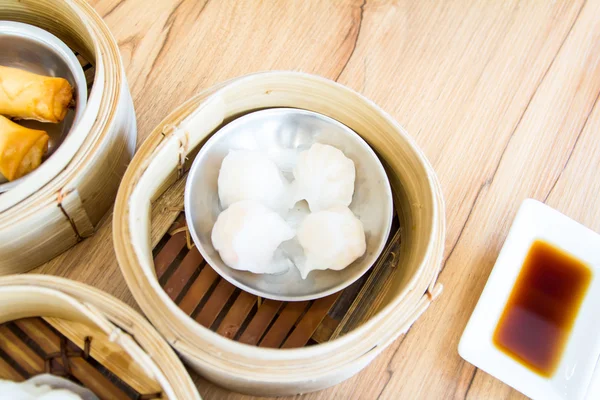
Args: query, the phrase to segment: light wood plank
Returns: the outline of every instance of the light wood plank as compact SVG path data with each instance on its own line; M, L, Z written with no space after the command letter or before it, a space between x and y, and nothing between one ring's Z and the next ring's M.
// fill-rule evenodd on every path
M7 362L2 358L0 358L0 376L2 379L20 382L26 379Z
M217 329L217 333L218 333L228 338L233 339L236 335L248 315L257 301L257 297L245 291L241 291L231 308Z
M444 293L444 301L434 303L431 313L427 313L408 334L398 354L387 367L394 371L402 371L405 381L395 380L387 385L380 398L389 399L426 393L430 396L447 396L451 393L460 398L466 395L456 391L465 387L456 378L460 376L471 379L466 371L475 371L473 366L461 360L457 353L458 340L491 270L520 202L527 197L544 200L551 189L553 181L560 173L600 93L600 57L592 51L598 47L596 39L600 33L600 25L596 17L600 11L600 3L587 3L510 139L496 172L483 187L466 226L465 231L440 278L448 287L461 288ZM587 61L574 65L573 58ZM549 178L541 180L540 175Z
M340 293L338 292L323 298L315 300L303 316L297 323L295 327L283 344L280 348L292 348L304 346L313 335L316 330L327 314L330 309L339 297Z
M596 231L600 231L600 205L595 194L600 193L600 180L597 173L600 169L600 158L592 156L600 151L600 142L597 137L600 130L600 103L597 96L594 108L589 115L584 127L576 137L570 153L552 188L546 197L546 203L581 223ZM518 394L507 386L479 369L475 375L468 395L468 399L491 398L517 398ZM573 47L578 42L589 42L594 35L598 35L600 30L597 26L595 30L587 26L578 26L579 30L572 34L582 35L573 39ZM584 31L587 27L591 31ZM585 17L592 16L586 13ZM587 38L583 37L588 35L592 36Z

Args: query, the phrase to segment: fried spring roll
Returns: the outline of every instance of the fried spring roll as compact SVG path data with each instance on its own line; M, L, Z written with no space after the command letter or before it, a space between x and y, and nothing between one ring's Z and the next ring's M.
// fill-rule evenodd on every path
M45 131L29 129L21 126L0 115L0 173L10 181L17 179L27 174L38 167L41 163L42 157L47 153L49 136Z
M17 119L30 119L44 122L57 123L63 120L73 97L73 89L67 80L60 78L42 76L14 68L0 66L0 113Z

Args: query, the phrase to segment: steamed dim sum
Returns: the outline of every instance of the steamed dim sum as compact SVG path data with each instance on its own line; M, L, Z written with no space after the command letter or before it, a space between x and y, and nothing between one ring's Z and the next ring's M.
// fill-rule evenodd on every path
M19 119L30 119L44 122L57 123L63 120L73 97L73 89L67 80L62 78L42 76L15 68L0 66L0 114Z
M282 272L276 264L272 263L275 253L281 243L294 237L294 232L283 219L280 215L258 202L250 200L244 200L233 204L219 215L212 231L212 242L225 264L234 269L245 270L255 273L267 273L271 274Z
M47 385L36 385L30 382L14 382L0 379L0 399L23 400L81 400L80 396L66 389L54 389Z
M356 175L354 162L345 156L343 152L333 146L316 143L307 150L300 153L297 164L293 171L295 179L293 186L293 201L306 200L312 212L316 212L338 206L347 206L351 204L354 191L355 175Z
M297 233L298 240L305 253L306 261L304 265L297 265L304 280L312 270L323 270L327 269L342 270L364 254L366 250L366 242L363 224L347 207L335 207L328 210L310 213L302 222Z
M27 174L38 167L41 163L42 157L47 153L49 136L45 131L29 129L19 125L0 115L0 172L4 177L10 181L17 179Z
M233 150L223 159L218 178L218 193L223 210L236 202L243 200L255 200L277 212L286 212L288 203L287 194L288 184L275 163L265 155L257 152L242 150Z

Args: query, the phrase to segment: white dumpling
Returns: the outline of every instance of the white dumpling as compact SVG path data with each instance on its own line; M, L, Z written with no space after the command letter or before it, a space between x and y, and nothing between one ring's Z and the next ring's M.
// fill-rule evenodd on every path
M23 400L81 400L81 397L71 391L63 389L53 389L47 385L36 385L27 381L19 383L5 380L0 380L0 399Z
M233 204L219 215L212 231L212 242L214 247L219 253L224 263L234 269L245 270L255 273L280 273L281 264L272 263L275 252L281 243L294 237L295 233L283 219L280 215L258 202L250 200L245 200Z
M67 390L61 389L53 390L44 394L37 398L37 400L81 400L81 397Z
M301 152L293 172L295 177L293 201L305 200L309 203L310 210L314 212L338 206L349 206L354 192L355 174L355 166L353 161L345 156L343 152L333 146L314 143L309 150Z
M275 163L263 154L258 152L241 150L233 150L223 159L218 178L218 192L221 205L225 210L232 204L242 200L255 200L276 211L281 212L286 210L289 202L287 195L288 184Z
M336 207L332 209L311 213L302 222L297 232L298 241L304 250L306 259L304 264L297 265L304 280L312 270L323 270L327 269L342 270L364 254L366 250L366 242L363 224L348 207Z

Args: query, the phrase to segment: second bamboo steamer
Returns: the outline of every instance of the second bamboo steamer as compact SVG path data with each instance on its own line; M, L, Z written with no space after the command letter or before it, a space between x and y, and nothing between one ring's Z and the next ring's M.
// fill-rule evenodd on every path
M147 321L135 311L117 299L101 291L81 283L58 277L31 274L0 277L0 300L5 307L0 308L0 338L3 350L0 354L0 380L7 379L18 382L28 378L56 379L56 375L73 379L102 399L143 398L148 399L199 400L200 396L185 368L173 350Z
M61 157L50 159L41 166L34 179L28 179L9 191L0 195L0 275L24 272L49 260L93 233L113 203L120 180L134 152L137 133L134 110L117 44L101 18L84 0L0 0L0 19L30 24L46 30L58 37L90 65L95 72L90 78L91 89L82 122L78 132L61 145Z

